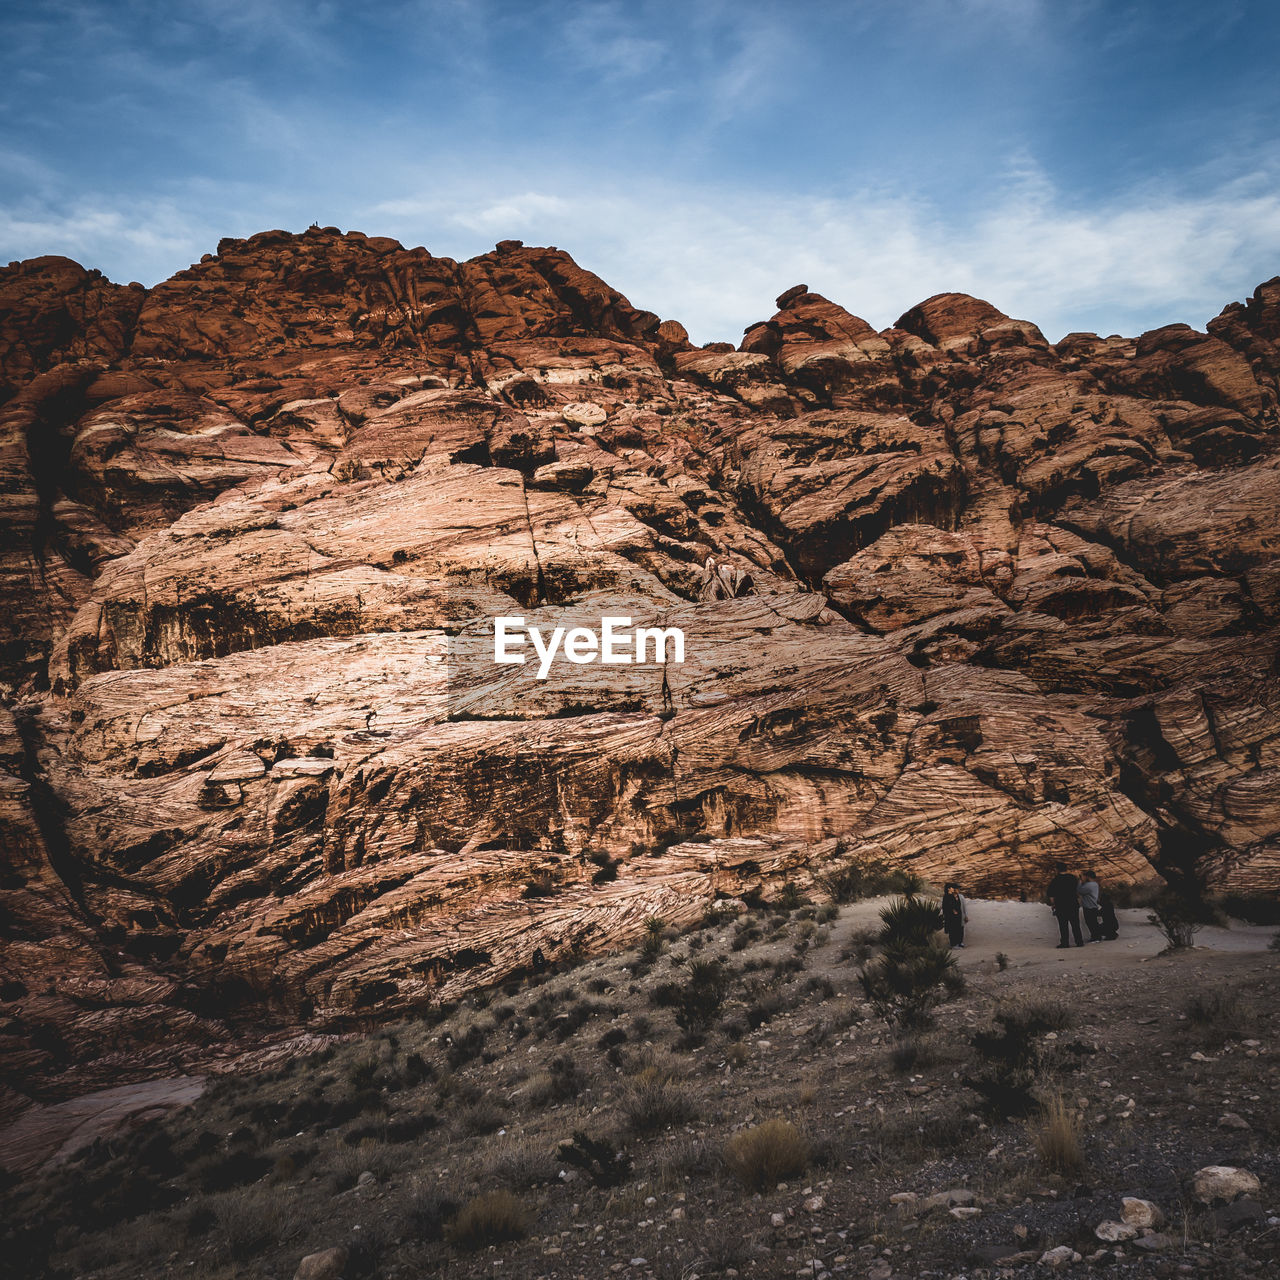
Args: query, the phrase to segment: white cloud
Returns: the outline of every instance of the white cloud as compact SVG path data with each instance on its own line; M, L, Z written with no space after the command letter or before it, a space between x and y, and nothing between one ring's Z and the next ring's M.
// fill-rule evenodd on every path
M1132 331L1178 320L1201 325L1227 303L1280 269L1280 183L1270 171L1256 172L1200 197L1144 188L1120 194L1098 208L1076 208L1026 158L1019 158L1005 187L991 193L988 211L959 226L939 207L892 194L804 197L657 185L611 192L586 179L575 182L569 199L563 189L479 196L460 193L374 207L366 220L393 222L392 234L446 251L455 228L560 245L642 307L682 320L698 341L735 339L745 326L771 314L774 296L801 281L882 328L911 306L936 292L961 291L984 297L1009 314L1035 321L1053 339L1074 328Z

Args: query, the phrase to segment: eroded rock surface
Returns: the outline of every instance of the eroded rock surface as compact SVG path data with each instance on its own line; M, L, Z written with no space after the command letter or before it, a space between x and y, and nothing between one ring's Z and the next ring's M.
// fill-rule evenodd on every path
M116 286L60 258L0 270L0 543L5 946L0 965L0 1056L15 1089L0 1106L127 1074L191 1069L209 1047L303 1026L321 1032L456 994L563 951L626 942L650 915L691 922L719 895L807 880L841 856L882 857L982 894L1038 894L1055 859L1094 865L1111 884L1177 873L1248 893L1280 884L1280 427L1280 279L1223 312L1205 335L1177 325L1131 340L1076 333L1053 346L1036 327L962 294L931 297L883 333L801 285L740 343L692 347L682 326L638 309L562 252L508 242L466 264L332 227L234 240L156 289ZM662 666L494 666L492 618L517 614L548 630L605 613L686 634L686 662Z

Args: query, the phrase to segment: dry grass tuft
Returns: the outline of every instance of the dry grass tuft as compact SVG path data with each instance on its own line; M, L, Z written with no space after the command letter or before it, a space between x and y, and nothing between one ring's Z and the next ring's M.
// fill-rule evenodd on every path
M1043 1106L1043 1113L1033 1131L1036 1148L1045 1166L1051 1171L1065 1175L1080 1172L1085 1162L1081 1143L1082 1125L1079 1117L1067 1104L1060 1094L1053 1094Z
M620 1102L620 1108L628 1128L635 1134L652 1134L692 1118L695 1110L690 1094L670 1073L659 1066L645 1066L625 1086Z
M466 1202L446 1229L445 1236L449 1243L461 1249L476 1250L493 1244L521 1239L528 1233L532 1216L519 1199L508 1191L499 1190L481 1194Z
M790 1122L775 1118L735 1133L725 1146L724 1160L731 1173L751 1191L769 1190L778 1183L803 1172L808 1165L810 1154L809 1145L798 1129Z

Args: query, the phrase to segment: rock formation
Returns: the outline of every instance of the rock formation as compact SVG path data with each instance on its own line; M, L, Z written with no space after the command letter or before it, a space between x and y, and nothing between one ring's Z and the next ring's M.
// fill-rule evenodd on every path
M1091 864L1112 884L1176 875L1247 893L1280 884L1280 278L1199 332L1173 325L1133 340L1075 333L1054 346L1034 326L961 294L931 297L882 333L800 284L741 343L692 347L682 326L639 310L560 251L508 243L461 265L385 239L315 228L236 239L155 289L115 286L61 258L0 270L0 680L0 815L4 839L0 1062L22 1090L43 1096L85 1081L186 1066L263 1028L333 1029L457 994L548 955L632 938L649 915L692 921L718 896L806 880L840 857L879 857L984 894L1039 893L1055 859ZM659 667L498 667L491 662L492 618L514 614L546 629L606 612L686 633L686 662Z

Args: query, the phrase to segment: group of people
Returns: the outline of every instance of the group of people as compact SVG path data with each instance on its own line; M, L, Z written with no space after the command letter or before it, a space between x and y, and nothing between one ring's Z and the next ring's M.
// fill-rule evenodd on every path
M1059 949L1071 947L1070 936L1077 947L1085 945L1081 925L1082 914L1090 942L1114 940L1118 937L1118 923L1113 903L1103 891L1093 870L1085 870L1079 879L1062 863L1056 863L1054 879L1049 883L1046 896L1058 924L1060 935ZM943 922L950 947L963 948L968 918L967 903L956 882L946 882L941 902Z
M1076 946L1084 946L1081 925L1082 913L1091 943L1118 938L1118 922L1111 899L1102 892L1095 871L1085 870L1079 880L1063 863L1056 863L1054 877L1048 885L1046 897L1058 925L1060 937L1058 949L1069 948L1069 933Z

